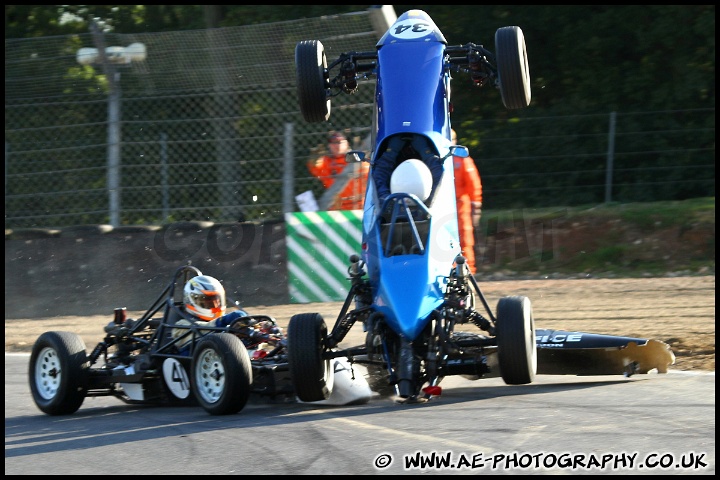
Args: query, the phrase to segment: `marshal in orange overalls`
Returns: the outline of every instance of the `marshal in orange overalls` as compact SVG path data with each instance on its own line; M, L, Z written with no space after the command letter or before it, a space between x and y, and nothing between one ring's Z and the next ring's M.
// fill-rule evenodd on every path
M479 222L479 214L482 203L482 185L480 176L474 161L471 157L464 158L455 156L453 158L459 233L462 253L472 274L476 274L475 243L474 230L476 222ZM453 131L452 140L455 144L455 132ZM473 209L476 214L474 220Z
M346 156L349 146L347 138L340 132L332 132L328 139L329 154L307 162L307 167L310 173L319 179L326 189L330 188L334 183L337 177L343 172L347 165ZM346 186L336 198L336 202L328 209L335 210L354 210L363 208L365 189L369 166L367 162L361 162L355 176L348 181Z

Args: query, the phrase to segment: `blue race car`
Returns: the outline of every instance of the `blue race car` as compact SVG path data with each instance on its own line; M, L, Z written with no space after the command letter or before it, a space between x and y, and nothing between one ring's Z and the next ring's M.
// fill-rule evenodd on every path
M287 330L289 372L298 397L304 401L319 401L329 397L333 390L332 360L341 356L368 367L371 386L379 392L395 395L400 403L426 400L441 393L440 381L448 375L476 378L500 375L507 384L531 384L537 373L616 374L644 373L654 368L663 373L675 359L667 344L653 340L535 329L531 300L523 295L500 298L494 315L461 254L454 189L452 155L468 157L468 148L451 144L451 73L467 74L476 87L496 86L506 109L526 108L532 99L525 38L519 26L500 27L495 33L495 55L478 44L449 45L433 20L422 10L410 10L401 15L380 39L374 51L342 53L329 63L322 43L316 39L298 42L295 52L297 87L301 113L307 122L318 123L330 119L332 96L355 92L361 79L375 78L374 115L369 159L362 151L351 152L349 160L370 162L362 224L361 251L349 258L350 288L345 302L331 330L318 312L293 315ZM350 348L338 347L355 324L361 325L366 337L365 344Z

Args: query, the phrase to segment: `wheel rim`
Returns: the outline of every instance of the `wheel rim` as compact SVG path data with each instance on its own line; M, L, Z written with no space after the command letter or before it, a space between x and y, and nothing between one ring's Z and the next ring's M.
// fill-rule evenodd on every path
M51 400L56 396L62 380L62 373L59 356L53 348L46 347L39 353L35 367L35 385L39 396L46 400Z
M199 355L196 367L196 383L197 391L205 402L210 403L214 403L218 401L224 391L226 374L224 365L220 356L214 349L206 349Z
M524 310L525 319L524 319L526 327L525 326L526 339L527 345L531 348L529 349L530 363L529 367L532 375L534 375L537 371L537 346L535 337L534 320L532 314L532 309L528 304ZM527 299L525 303L529 302Z
M323 375L322 375L324 384L327 391L331 393L334 387L334 363L331 359L327 359L322 361L323 369ZM320 356L321 358L324 351L323 340L326 334L326 330L324 328L320 330L320 334L317 344Z
M332 391L334 384L334 367L331 360L325 360L323 363L324 366L323 379L325 383L328 390Z

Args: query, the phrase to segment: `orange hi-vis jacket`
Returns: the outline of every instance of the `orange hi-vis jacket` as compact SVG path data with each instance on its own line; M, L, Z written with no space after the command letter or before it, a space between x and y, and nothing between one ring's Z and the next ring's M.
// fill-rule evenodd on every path
M476 273L475 253L474 248L475 241L474 234L474 228L472 214L472 203L477 202L482 203L482 185L480 176L474 161L471 157L464 158L453 156L455 185L460 241L463 255L467 259L467 264L472 274Z
M346 186L338 196L330 208L332 210L355 210L363 208L366 182L369 166L367 162L361 162L360 174L349 180ZM347 165L345 154L336 156L328 155L323 156L316 160L310 160L307 165L309 172L320 180L326 189L330 188L338 177L343 171Z

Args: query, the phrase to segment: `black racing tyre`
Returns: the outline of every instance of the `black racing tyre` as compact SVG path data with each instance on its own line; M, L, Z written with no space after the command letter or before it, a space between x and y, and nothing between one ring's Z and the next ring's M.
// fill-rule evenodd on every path
M191 387L196 399L202 408L212 415L224 415L237 413L244 408L250 396L252 381L252 368L249 354L243 343L234 335L227 333L207 334L198 341L194 351L191 370Z
M501 96L504 106L508 109L526 108L531 102L531 86L526 46L523 31L516 26L500 27L495 33L495 50Z
M82 338L71 332L45 332L37 340L33 346L29 366L29 383L33 399L38 408L43 412L50 415L65 415L74 413L80 408L86 396L88 388L89 366L87 360L86 347Z
M498 302L496 317L496 334L498 350L498 360L501 376L506 384L512 385L527 384L534 380L537 369L537 352L534 321L531 303L527 297L521 296L502 297Z
M297 43L295 51L296 77L298 98L301 112L305 121L312 123L318 123L329 120L331 110L331 101L328 94L329 86L329 74L327 68L327 60L323 44L317 40L308 40Z
M322 359L324 351L324 339L327 334L327 327L322 315L315 313L294 315L290 318L287 331L288 367L296 395L301 401L310 402L329 399L334 385L334 373L331 359Z

